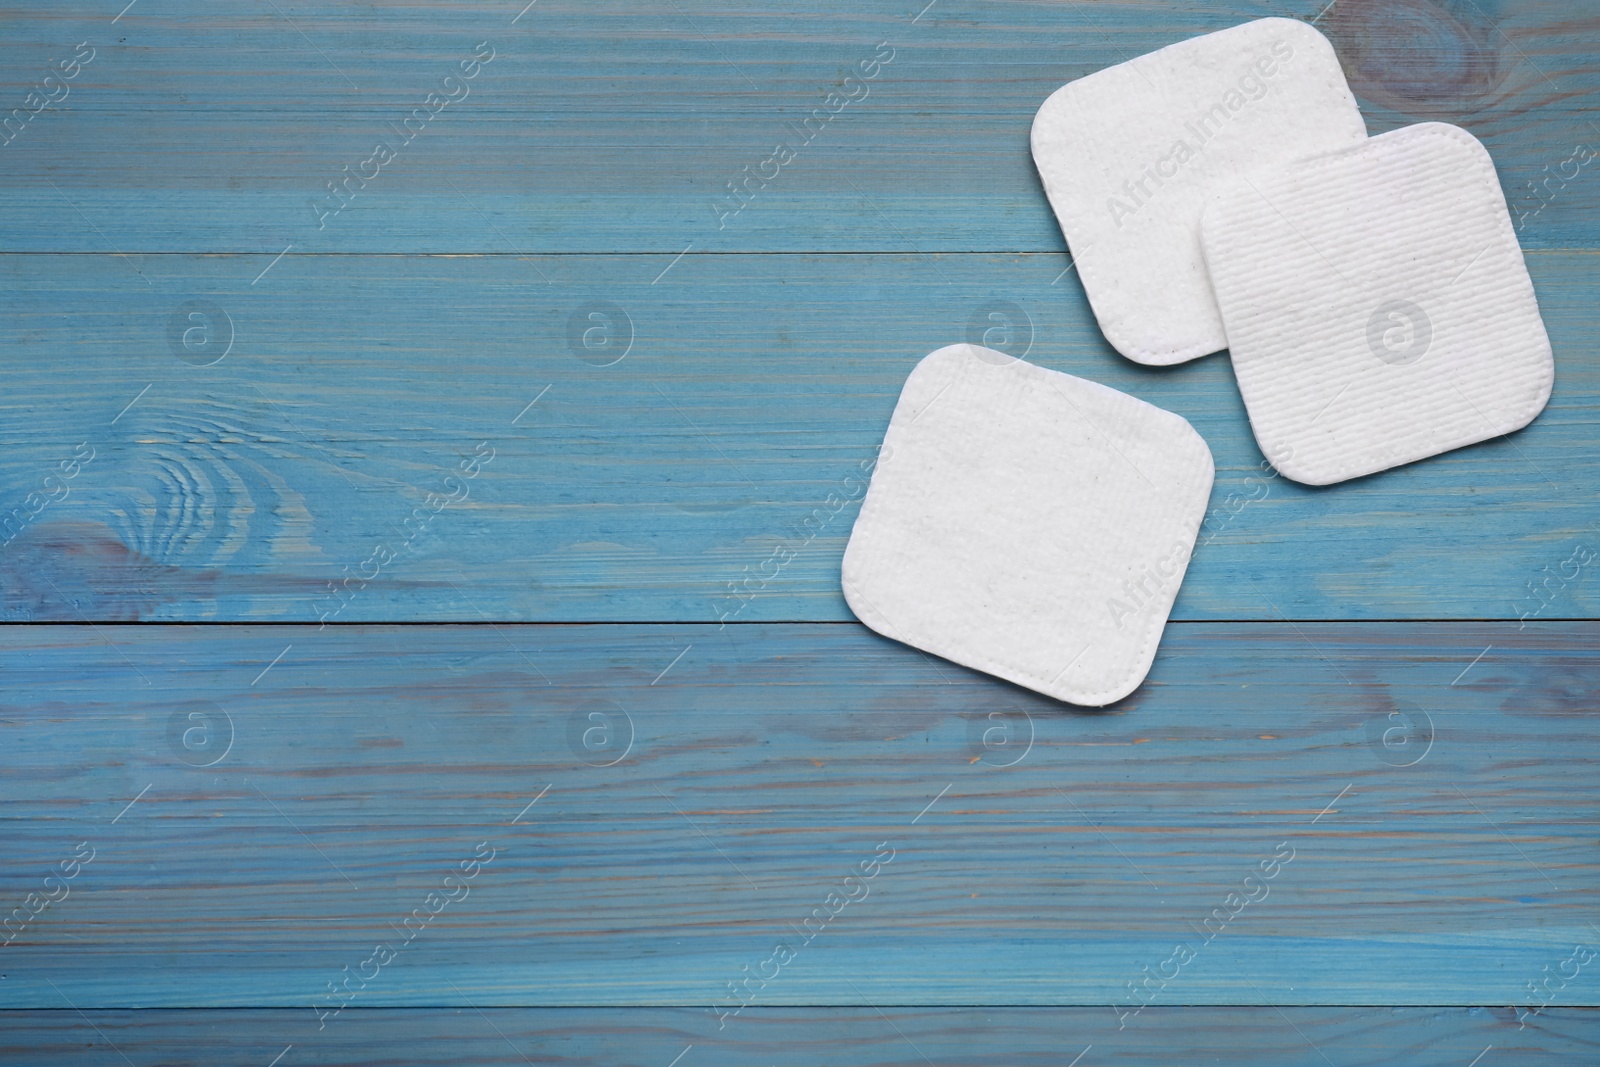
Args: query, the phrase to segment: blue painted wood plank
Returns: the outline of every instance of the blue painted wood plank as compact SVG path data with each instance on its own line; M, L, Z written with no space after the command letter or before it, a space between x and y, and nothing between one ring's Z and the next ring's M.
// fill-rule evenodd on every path
M0 613L9 620L147 619L664 621L849 620L837 574L859 493L906 374L926 352L987 330L994 306L1014 321L1005 342L1038 363L1117 387L1188 417L1206 438L1220 467L1209 519L1174 613L1178 619L1591 617L1600 607L1591 558L1600 547L1592 504L1600 479L1593 413L1600 398L1594 254L1549 251L1528 257L1557 358L1551 407L1525 432L1323 491L1300 487L1264 471L1225 356L1152 372L1113 353L1054 255L411 257L0 256L7 386L0 408ZM762 563L784 548L797 553L776 575Z
M1129 1028L1144 1024L1148 1004L1598 1004L1593 971L1570 959L1575 945L1593 945L1596 718L1590 708L1600 635L1593 623L1256 624L1175 624L1144 687L1109 712L1082 712L922 655L852 625L432 627L0 627L0 743L8 757L0 811L1 891L9 914L0 1007L213 1006L343 1008L326 987L342 983L349 1006L684 1005L745 1026L741 1005L1115 1005Z
M1244 1007L1151 1009L1138 1027L1107 1033L1105 1008L943 1008L932 1010L891 1007L753 1009L748 1026L718 1031L713 1020L692 1009L405 1009L351 1011L335 1025L316 1033L303 1012L276 1010L0 1012L0 1051L8 1062L97 1067L124 1054L132 1063L201 1067L223 1060L266 1064L289 1048L281 1063L330 1067L350 1065L520 1067L530 1062L586 1067L663 1067L678 1056L683 1067L761 1063L803 1067L822 1062L843 1067L913 1067L928 1064L1058 1065L1085 1051L1081 1064L1114 1067L1165 1067L1173 1062L1234 1064L1243 1067L1325 1067L1328 1062L1384 1067L1462 1067L1487 1048L1503 1064L1571 1064L1592 1056L1598 1014L1592 1009L1554 1009L1521 1028L1507 1010L1495 1008L1290 1008Z
M1592 142L1600 24L1550 0L1338 5L1321 14L1375 131L1427 117L1464 123L1495 153L1556 341L1559 385L1550 412L1525 434L1326 492L1264 476L1222 360L1156 375L1110 355L1088 316L1026 154L1026 121L1050 89L1110 62L1276 9L971 2L839 13L836 6L435 3L400 8L149 1L123 11L13 3L0 12L0 89L19 104L78 39L97 49L63 98L0 148L1 252L8 388L0 406L0 613L22 620L546 620L846 619L835 575L854 505L836 494L870 457L906 369L1002 299L1026 322L1034 359L1141 395L1191 417L1222 461L1212 524L1176 614L1185 619L1495 617L1494 624L1175 624L1148 686L1108 714L1080 714L846 626L0 627L3 873L0 1004L52 1011L0 1015L3 1056L176 1062L214 1062L219 1030L304 1062L670 1061L678 1049L738 1062L1065 1062L1081 1040L1106 1061L1470 1063L1481 1043L1521 1062L1581 1058L1594 1043L1593 972L1575 962L1593 941L1593 625L1540 621L1591 615L1594 465L1593 253L1600 216L1577 145ZM736 215L721 191L883 40L894 50L870 88ZM495 57L344 209L322 189L483 42ZM107 1015L134 1005L278 1005L286 1012ZM785 543L801 556L745 599L728 591ZM1409 1010L1295 1007L1376 1002L1507 1006ZM1093 1004L1074 1011L951 1006ZM506 1004L611 1005L518 1013Z
M1284 4L1091 4L941 0L882 0L842 16L833 0L757 5L705 0L666 7L622 0L543 0L519 18L515 0L402 6L191 0L138 4L116 22L98 5L9 2L0 56L0 115L45 102L0 149L0 251L74 251L405 252L895 251L1060 251L1064 246L1028 157L1028 126L1041 101L1064 82L1175 41L1265 15L1315 17L1337 47L1375 133L1424 118L1461 122L1489 144L1529 247L1591 247L1600 242L1600 208L1592 152L1600 138L1591 116L1600 100L1599 25L1559 0L1416 0L1399 9L1373 0ZM43 82L83 42L92 58L71 80ZM767 163L780 143L795 151L792 163ZM380 139L395 151L391 162L373 156ZM485 67L473 57L483 43L495 56ZM394 130L420 106L415 128ZM830 90L857 98L828 106ZM356 174L336 197L326 187Z

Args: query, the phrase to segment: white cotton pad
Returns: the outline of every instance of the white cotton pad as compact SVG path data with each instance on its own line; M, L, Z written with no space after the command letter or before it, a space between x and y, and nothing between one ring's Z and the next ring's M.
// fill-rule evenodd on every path
M1241 173L1361 142L1367 134L1331 44L1310 24L1269 17L1187 40L1076 80L1053 93L1036 114L1031 134L1034 159L1103 334L1120 353L1143 364L1175 364L1225 348L1225 336L1199 246L1198 223L1207 200Z
M988 348L962 344L939 349L917 364L902 391L842 562L842 586L849 606L860 620L880 634L1059 699L1093 707L1108 704L1135 690L1147 673L1187 564L1209 497L1215 468L1207 445L1184 418L1096 383L1032 365Z
M1368 474L1520 429L1543 409L1553 384L1553 359L1534 293L1490 156L1474 136L1455 126L1428 122L1383 134L1355 147L1253 177L1215 200L1202 222L1204 245L1227 331L1236 376L1259 446L1281 473L1297 481L1320 486Z

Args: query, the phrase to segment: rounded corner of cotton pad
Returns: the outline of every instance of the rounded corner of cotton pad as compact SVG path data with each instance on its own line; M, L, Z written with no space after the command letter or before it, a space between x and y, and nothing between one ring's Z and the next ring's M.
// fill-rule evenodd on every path
M1321 52L1324 59L1331 61L1336 69L1341 72L1341 81L1345 81L1346 92L1349 92L1347 81L1343 77L1343 64L1339 61L1338 51L1331 40L1316 26L1309 22L1300 19L1282 16L1270 16L1241 25L1246 26L1256 26L1271 23L1277 24L1289 33L1296 35L1305 43ZM1352 103L1355 97L1351 94Z
M1498 172L1491 153L1481 139L1469 130L1459 125L1440 121L1426 121L1397 129L1384 136L1390 136L1403 133L1411 140L1428 137L1439 137L1459 144L1478 160L1487 165L1498 181Z
M938 348L921 357L912 372L914 374L923 366L963 356L976 356L975 350L982 347L966 342L959 342Z
M1215 339L1203 340L1167 349L1160 349L1137 343L1127 336L1121 323L1109 324L1094 307L1094 299L1091 295L1090 303L1098 325L1105 340L1120 356L1140 365L1152 367L1168 367L1192 361L1225 349L1226 345L1225 337L1219 342Z
M1331 54L1338 55L1328 37L1317 27L1311 23L1301 19L1284 16L1268 16L1243 25L1264 25L1270 23L1278 24L1290 29L1290 31L1321 42L1326 46Z
M1155 648L1152 647L1149 660L1143 664L1124 681L1104 692L1085 694L1079 693L1055 695L1056 699L1078 706L1093 708L1104 708L1124 699L1138 690L1146 681L1154 663ZM1159 645L1159 633L1154 642Z
M1144 653L1121 680L1102 690L1088 691L1062 686L1054 691L1037 690L1054 699L1080 707L1093 708L1104 708L1124 699L1136 691L1144 684L1153 668L1156 655L1168 620L1163 616L1152 621L1152 630L1147 639Z
M1314 487L1324 487L1348 480L1351 476L1341 470L1330 472L1316 472L1297 468L1293 460L1289 459L1272 464L1279 475L1298 484Z
M1039 161L1038 154L1040 145L1041 129L1042 123L1053 117L1066 106L1066 99L1074 90L1081 78L1064 83L1051 92L1037 108L1030 123L1030 149L1037 168Z
M1543 367L1544 371L1537 394L1526 410L1526 414L1520 414L1506 432L1513 433L1524 429L1535 421L1546 409L1553 391L1555 375L1553 351L1546 331L1543 348L1544 354Z
M859 583L859 578L852 575L851 549L855 542L853 529L852 536L847 542L841 567L840 588L847 607L855 618L863 625L884 636L892 636L885 632L878 614L856 589Z
M1170 615L1170 604L1167 612L1151 619L1141 654L1122 680L1103 690L1092 692L1074 690L1064 687L1054 692L1044 691L1047 696L1082 707L1103 708L1122 700L1138 690L1146 681L1153 667ZM1190 555L1192 560L1193 549L1191 544ZM1184 566L1186 576L1188 560Z
M959 374L960 364L970 359L979 358L974 350L980 347L965 343L957 343L939 348L921 357L910 372L902 386L900 399L895 408L897 415L901 404L918 392L923 379L932 378L936 380L939 376ZM891 427L894 421L891 417Z

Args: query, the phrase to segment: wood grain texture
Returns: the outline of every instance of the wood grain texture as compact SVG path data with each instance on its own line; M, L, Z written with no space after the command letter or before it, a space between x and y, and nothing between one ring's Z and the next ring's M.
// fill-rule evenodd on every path
M744 2L157 0L0 4L0 124L80 41L94 50L62 99L0 134L0 754L0 1061L35 1064L921 1064L1469 1064L1589 1062L1600 1040L1596 910L1597 587L1581 554L1600 546L1595 490L1597 166L1577 153L1600 142L1600 16L1560 0L1318 0L1296 6L969 0ZM1028 122L1064 81L1189 36L1270 14L1315 19L1334 44L1373 133L1429 118L1467 126L1494 155L1557 354L1552 406L1526 432L1324 491L1265 476L1224 357L1154 372L1112 354L1092 320L1027 152ZM1205 435L1220 465L1210 521L1148 684L1113 709L1086 713L928 657L848 624L836 574L856 504L840 496L873 453L906 373L919 357L985 326L998 301L1033 359L1180 411ZM327 190L483 43L495 57L370 180ZM868 88L810 136L795 129L879 46L893 50ZM726 187L802 136L798 155L735 213ZM799 553L777 576L752 577L780 545Z
M1506 1010L1478 1008L1195 1008L1154 1009L1121 1033L1107 1026L1105 1009L890 1008L753 1009L743 1025L718 1032L714 1020L692 1009L432 1009L354 1010L320 1033L304 1012L282 1010L0 1012L0 1052L9 1062L98 1067L108 1062L158 1063L166 1067L209 1067L221 1061L266 1065L289 1046L281 1064L512 1067L533 1063L578 1067L665 1067L681 1053L680 1067L716 1067L759 1062L786 1067L923 1067L927 1064L1063 1066L1083 1050L1082 1067L1166 1067L1174 1062L1245 1067L1325 1067L1329 1062L1377 1067L1463 1067L1488 1047L1486 1063L1573 1064L1593 1057L1600 1014L1592 1009L1554 1009L1520 1029Z
M685 1005L730 1010L728 984L760 971L752 1004L1133 1004L1126 986L1187 942L1195 951L1154 1004L1529 1004L1528 984L1596 938L1592 687L1600 634L1595 624L1174 624L1145 687L1107 713L1080 712L845 625L442 627L5 627L0 674L10 680L0 723L10 785L0 817L0 891L15 907L84 842L93 853L63 898L29 921L4 948L3 1007L241 1006L309 1006L381 944L406 942L352 1005ZM419 931L401 924L480 848L494 853L468 889ZM890 855L829 922L813 916L863 863L887 849ZM1282 850L1290 853L1247 907L1225 901ZM1592 970L1579 970L1554 1003L1596 1004ZM798 947L788 966L761 965L785 939Z
M1592 503L1600 478L1593 413L1600 396L1594 254L1544 251L1528 257L1557 357L1551 406L1525 432L1322 491L1264 475L1228 362L1220 355L1170 370L1141 368L1108 349L1059 255L759 256L366 257L0 256L0 282L8 289L7 390L0 402L0 520L15 537L0 550L0 613L12 621L149 619L650 621L847 620L837 568L855 513L862 464L870 465L906 374L928 352L990 326L983 309L1004 301L1032 361L1121 389L1188 417L1207 440L1219 466L1211 516L1174 611L1178 619L1591 617L1600 607L1592 566L1568 562L1577 550L1600 548ZM176 356L169 334L194 299L226 313L233 346L215 366L195 367ZM481 442L495 455L474 480L452 478ZM81 444L95 453L73 479L50 478ZM798 552L775 576L765 563L781 545ZM460 498L416 518L431 494ZM394 556L388 564L367 563L380 544Z
M0 251L278 251L293 242L300 252L679 252L689 244L702 251L1062 251L1063 242L1030 162L1027 134L1035 109L1061 83L1184 38L1267 15L1315 18L1325 3L1213 5L937 0L876 0L842 15L834 1L645 5L629 0L543 0L512 24L522 5L511 0L393 5L187 0L139 4L119 20L84 1L8 4L0 49L0 95L17 108L52 65L82 40L97 51L58 104L45 108L0 153ZM1426 118L1463 123L1489 145L1529 247L1593 247L1600 232L1593 163L1565 165L1577 145L1600 142L1592 117L1600 92L1594 48L1600 17L1559 0L1343 0L1317 22L1336 45L1374 133ZM334 220L322 222L312 204L483 43L496 50L459 103L446 106ZM893 52L867 90L807 138L793 132L881 41ZM727 185L757 171L781 141L798 152L732 220L721 215Z

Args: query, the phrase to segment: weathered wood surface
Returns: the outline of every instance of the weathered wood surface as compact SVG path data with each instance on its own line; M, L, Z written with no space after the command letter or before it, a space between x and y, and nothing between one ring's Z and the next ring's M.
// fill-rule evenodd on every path
M389 1067L522 1067L529 1063L581 1067L665 1067L679 1055L678 1067L729 1067L757 1062L785 1067L926 1067L926 1063L973 1065L1066 1065L1082 1052L1081 1067L1169 1067L1172 1063L1236 1065L1240 1067L1326 1067L1329 1062L1374 1067L1463 1067L1488 1048L1480 1064L1575 1064L1595 1056L1597 1013L1592 1009L1553 1009L1520 1028L1509 1011L1489 1008L1153 1008L1121 1033L1108 1026L1105 1009L951 1008L921 1009L888 1007L753 1009L735 1025L718 1032L713 1018L693 1009L435 1009L351 1010L320 1033L303 1010L89 1011L0 1012L0 1054L8 1063L92 1067L127 1061L168 1067L211 1067L220 1062L265 1066L281 1053L281 1065L385 1064Z
M907 372L927 352L963 337L992 301L1006 301L1030 360L1125 390L1187 416L1207 439L1219 466L1212 515L1174 611L1182 619L1592 617L1600 596L1583 552L1600 550L1593 500L1600 478L1593 412L1600 401L1595 255L1562 251L1528 255L1557 358L1552 404L1525 432L1322 491L1266 476L1225 356L1153 371L1115 355L1104 342L1059 255L683 256L439 257L287 256L252 285L273 257L0 256L8 307L7 386L0 409L0 517L39 510L0 551L0 611L6 619L434 620L653 621L851 619L838 587L838 563L856 511L852 477L871 461ZM218 363L200 368L176 356L168 327L191 300L211 301L231 321L232 347ZM569 339L569 320L597 306L617 332L583 338ZM495 456L473 480L458 477L480 442ZM203 362L227 339L221 329L191 336ZM70 480L56 474L81 444L94 454ZM798 554L775 575L765 563L781 545ZM427 494L456 498L432 512ZM383 544L394 559L368 562Z
M389 5L213 0L141 0L113 25L120 3L7 3L0 43L0 100L13 109L79 41L96 50L59 103L45 108L0 154L0 251L239 251L520 252L839 251L1058 251L1064 247L1028 157L1028 123L1044 98L1066 81L1184 38L1264 15L1316 18L1326 1L1225 5L893 0L841 7L834 1L642 4L629 0L541 0L523 14L519 0ZM1599 14L1562 0L1340 0L1317 21L1336 45L1374 133L1425 118L1463 123L1490 146L1529 247L1594 247L1600 232L1595 164L1572 161L1576 146L1600 142L1592 114L1600 101ZM329 221L310 206L433 92L468 94L442 110ZM727 184L758 172L780 142L797 152L734 218L723 218ZM793 131L836 90L857 95L808 138ZM461 89L441 85L485 41L496 57ZM881 41L893 56L859 86L842 79L878 54Z
M353 1005L722 1005L745 970L779 973L750 996L755 1004L1131 1004L1126 986L1187 942L1195 951L1154 1004L1529 1004L1527 986L1582 945L1597 945L1593 686L1600 633L1594 623L1174 624L1145 687L1107 714L1082 712L924 656L851 625L436 627L8 627L0 631L7 779L0 892L16 907L85 842L93 860L1 950L3 1007L241 1006L303 1006L362 963L476 851L494 856L360 993ZM1600 1003L1590 970L1572 963L1555 1005ZM857 896L817 931L806 923L836 890ZM1226 901L1288 851L1248 906ZM863 889L843 881L886 850ZM798 958L762 966L787 938Z
M401 5L225 0L0 5L0 119L82 42L93 51L64 96L0 139L0 620L0 922L0 1060L33 1063L640 1063L1075 1063L1170 1063L1451 1065L1588 1061L1597 1044L1596 928L1594 626L1596 549L1596 163L1600 14L1557 0L1364 0L1240 6L956 0L789 4L446 0ZM1549 410L1526 432L1327 491L1264 477L1225 358L1153 373L1113 355L1094 326L1027 154L1027 123L1064 81L1184 37L1268 14L1314 18L1335 44L1373 133L1426 118L1466 125L1494 154L1556 349L1558 384ZM1175 611L1172 625L1148 685L1109 713L1081 713L846 626L836 571L855 505L836 496L872 454L909 366L967 331L998 300L1035 361L1129 391L1191 418L1219 460L1214 516ZM328 189L483 43L494 58L344 206ZM882 842L895 857L732 1019L728 984L759 970ZM893 56L739 211L726 193L883 47ZM1134 1017L1131 983L1164 968L1285 841L1295 855ZM332 1019L326 988L397 938L406 946ZM413 939L404 931L483 841L495 856ZM315 622L336 626L117 626L119 621ZM780 544L800 552L780 574L745 583Z

